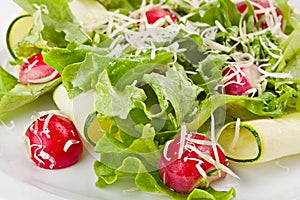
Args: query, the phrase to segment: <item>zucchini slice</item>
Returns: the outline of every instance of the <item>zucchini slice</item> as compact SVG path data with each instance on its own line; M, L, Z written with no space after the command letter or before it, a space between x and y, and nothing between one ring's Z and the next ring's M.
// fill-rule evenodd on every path
M295 113L290 113L282 117L274 119L260 119L241 122L242 123L233 122L226 124L220 131L217 137L219 144L223 147L225 154L229 160L240 163L260 163L269 161L283 157L300 153L300 112L293 112ZM239 130L237 134L237 130L236 132L237 125Z
M22 14L13 20L9 26L7 31L6 34L6 44L9 51L11 55L14 59L17 59L17 56L14 50L14 49L18 43L19 42L24 38L26 34L28 34L32 27L34 23L34 20L32 16L28 14Z
M114 128L115 122L113 119L105 119L101 121L97 116L98 116L98 111L97 113L96 111L90 114L89 114L85 122L84 127L84 138L87 142L93 146L95 146L97 142L106 132L108 133L112 133L112 128ZM112 135L116 138L120 140L119 133L120 132L116 132Z
M101 131L101 127L99 121L97 117L97 112L94 112L89 115L88 116L85 122L84 127L84 135L83 135L87 142L94 146L95 146L97 142L101 137L104 133L105 132Z

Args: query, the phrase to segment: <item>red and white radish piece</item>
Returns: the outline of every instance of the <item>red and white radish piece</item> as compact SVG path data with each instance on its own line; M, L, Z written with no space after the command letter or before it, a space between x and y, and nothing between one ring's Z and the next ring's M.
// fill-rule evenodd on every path
M55 79L56 78L60 77L59 73L54 69L48 65L43 61L43 57L41 53L40 53L31 57L27 60L25 61L20 70L19 75L19 83L24 84L34 84L45 83Z
M72 121L65 117L61 115L50 113L42 116L35 120L29 127L26 132L27 149L30 155L31 160L38 166L42 168L49 169L58 169L67 167L72 165L76 163L79 159L83 151L83 144L80 138L79 134Z
M147 11L146 12L146 16L148 24L150 24L156 27L164 27L173 23L175 23L177 22L177 18L176 16L170 9L158 7L155 7Z
M255 12L255 22L258 23L260 19L261 20L262 20L261 24L261 28L264 29L265 29L271 26L275 26L276 24L280 23L282 29L283 23L283 18L281 10L276 6L272 4L271 5L269 0L250 0L249 2L252 4ZM242 2L237 3L237 7L240 13L244 13L247 8L247 5L245 1L240 1Z
M257 65L253 64L251 66L245 67L240 67L237 65L229 65L223 69L223 70L222 74L223 78L222 82L224 91L227 94L239 96L244 95L248 96L249 95L253 94L262 87L258 84L261 80L262 75L259 71Z
M168 142L165 147L163 155L160 160L159 165L159 170L160 176L165 185L169 186L174 191L185 194L191 192L193 189L198 187L203 188L208 187L211 182L224 178L228 172L231 173L229 169L227 160L221 148L204 135L197 133L187 133L185 132L175 139Z

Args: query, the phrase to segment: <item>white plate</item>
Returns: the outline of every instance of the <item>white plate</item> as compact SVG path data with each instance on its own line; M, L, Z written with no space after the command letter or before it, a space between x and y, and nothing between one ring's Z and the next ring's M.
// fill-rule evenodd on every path
M11 130L0 123L0 199L4 199L13 200L17 199L30 200L34 199L55 200L69 199L76 200L83 200L96 199L101 200L110 199L147 199L155 200L167 198L134 190L134 185L124 181L110 187L103 189L96 188L95 183L97 179L93 170L93 158L86 151L79 162L75 165L69 168L60 170L45 170L34 166L29 159L26 152L24 142L24 134L27 127L31 121L31 116L36 115L37 112L50 109L57 109L48 94L35 102L24 107L15 112L6 118L4 121L9 127L12 119L15 126ZM300 181L297 180L300 175L300 163L296 160L300 160L300 156L291 156L291 157L280 159L269 163L251 166L231 165L232 169L240 176L240 180L234 179L228 176L225 180L219 182L213 186L218 189L227 189L231 187L236 187L238 200L249 200L282 199L295 200L300 199ZM5 41L5 31L10 21L20 12L20 8L10 0L1 0L0 25L1 29L0 34L0 47L4 47ZM0 51L0 62L1 66L7 60L8 56L7 51ZM300 9L300 3L296 0L290 2Z

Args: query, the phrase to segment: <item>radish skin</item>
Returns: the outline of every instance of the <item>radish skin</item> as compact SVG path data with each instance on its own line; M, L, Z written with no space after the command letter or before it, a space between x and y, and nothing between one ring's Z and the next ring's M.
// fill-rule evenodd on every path
M25 134L26 138L27 149L31 159L37 166L46 169L59 169L68 167L76 163L80 158L83 151L83 144L81 140L78 132L72 121L65 117L57 114L50 113L42 116L35 120L28 128Z

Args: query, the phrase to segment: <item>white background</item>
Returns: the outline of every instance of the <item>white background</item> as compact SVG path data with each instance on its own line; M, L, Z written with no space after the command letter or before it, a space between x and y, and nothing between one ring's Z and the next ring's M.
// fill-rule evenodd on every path
M60 187L64 186L64 182L70 185L71 190L76 196L76 192L81 193L85 198L74 196L68 193L62 193L62 190L56 189L56 188L45 191L47 184L54 184L50 181L55 181L55 179L49 179L40 186L40 190L36 183L32 184L19 179L18 177L30 177L26 175L22 175L23 171L18 171L17 175L12 173L14 169L8 169L5 167L6 171L1 170L3 166L8 166L4 163L0 163L0 199L11 200L34 200L39 199L48 200L60 200L64 198L56 196L62 194L63 194L65 199L80 199L84 200L88 198L85 194L89 194L94 197L98 197L98 199L120 199L120 195L126 199L158 199L156 196L145 195L145 196L135 193L131 196L118 191L111 194L105 193L101 193L99 189L95 189L93 173L92 169L87 169L83 162L77 167L85 169L82 172L88 171L88 175L82 176L76 167L76 173L71 172L71 170L65 172L74 176L74 185L70 184L68 180L58 179ZM294 159L283 159L270 164L259 166L255 166L250 168L246 167L244 171L251 172L253 173L242 174L241 179L249 181L245 184L250 186L248 189L243 191L242 198L240 199L246 199L252 196L261 197L255 199L287 199L292 200L300 199L300 180L299 182L300 175L298 167L299 164L293 163L293 160L299 159L299 156ZM6 48L6 44L5 39L6 31L10 23L22 10L11 0L0 0L0 50ZM24 172L30 173L33 171L30 163L25 162L25 166L21 166L22 162L14 164L8 164L21 170L24 167ZM273 184L257 181L264 176L271 178L273 174L281 178L275 178ZM2 154L3 153L7 153L0 141L0 159ZM32 178L36 179L35 175L40 174L47 174L36 169L37 173L32 173ZM63 175L64 171L59 171L52 174L58 174L56 176L67 177ZM299 9L299 0L294 0L292 5L298 5ZM22 117L20 119L16 119L16 122L20 121L29 120ZM28 106L23 111L27 112L30 110ZM0 124L0 137L3 130ZM22 151L22 144L20 143L18 147ZM43 103L41 99L40 104L42 110ZM19 129L21 135L23 130L24 129ZM17 158L21 160L27 160L24 158ZM274 167L270 170L269 166L273 166ZM92 180L88 181L85 176ZM90 162L89 158L84 160ZM26 154L22 152L21 155L22 156ZM246 190L250 194L245 194ZM83 181L82 185L78 182ZM287 168L283 168L286 166L290 166ZM67 185L65 189L69 189ZM165 199L162 196L160 199Z

